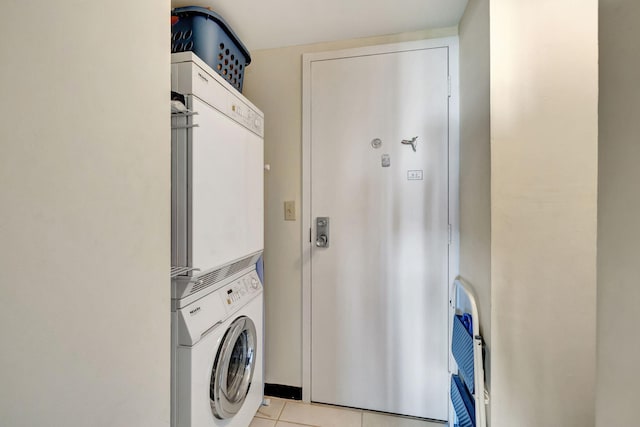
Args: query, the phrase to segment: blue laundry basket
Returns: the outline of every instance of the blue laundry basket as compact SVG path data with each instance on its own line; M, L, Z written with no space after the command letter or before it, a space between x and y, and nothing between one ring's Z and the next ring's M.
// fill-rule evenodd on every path
M190 51L194 53L236 89L242 93L244 71L245 67L251 63L250 53L237 36L220 15L203 7L190 6L190 7L175 8L172 12L172 26L171 53Z

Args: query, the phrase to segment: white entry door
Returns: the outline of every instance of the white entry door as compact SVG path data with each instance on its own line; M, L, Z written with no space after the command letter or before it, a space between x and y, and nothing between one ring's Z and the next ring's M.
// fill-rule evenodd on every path
M310 166L310 220L311 367L311 401L320 402L442 420L448 417L448 309L449 197L448 175L449 139L449 49L443 47L352 56L312 61L306 77L309 86ZM327 218L328 234L321 230L323 218Z

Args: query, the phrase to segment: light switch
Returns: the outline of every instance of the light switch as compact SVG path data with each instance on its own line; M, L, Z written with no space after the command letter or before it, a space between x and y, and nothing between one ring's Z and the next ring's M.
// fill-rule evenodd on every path
M284 204L284 219L287 221L295 221L296 219L295 206L295 201L285 201Z

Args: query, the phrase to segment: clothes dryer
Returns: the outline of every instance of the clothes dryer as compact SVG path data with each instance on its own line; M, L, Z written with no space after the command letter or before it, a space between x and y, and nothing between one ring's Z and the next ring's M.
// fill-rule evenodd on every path
M171 261L176 270L191 271L187 276L195 286L174 289L172 298L181 299L212 285L225 278L224 271L233 271L237 264L255 263L264 246L264 157L263 150L264 120L262 112L191 51L172 54L171 89L184 97L188 113L172 115L172 242Z

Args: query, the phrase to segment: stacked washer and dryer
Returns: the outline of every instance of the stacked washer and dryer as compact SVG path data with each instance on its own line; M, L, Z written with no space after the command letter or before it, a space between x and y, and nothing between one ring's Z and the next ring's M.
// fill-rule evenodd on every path
M263 307L262 284L256 268L263 250L263 114L192 52L172 53L172 90L184 96L186 108L172 113L172 427L248 427L263 398Z

